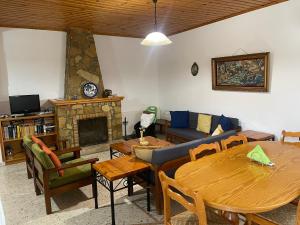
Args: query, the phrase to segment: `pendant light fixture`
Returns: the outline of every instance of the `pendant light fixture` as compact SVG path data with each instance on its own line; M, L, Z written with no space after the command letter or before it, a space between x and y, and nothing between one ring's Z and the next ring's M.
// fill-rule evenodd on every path
M157 10L156 3L157 5L157 0L153 0L153 2L155 6L155 17L154 32L151 33L147 35L145 39L141 42L141 45L150 46L159 46L171 44L172 42L166 35L162 33L157 31Z

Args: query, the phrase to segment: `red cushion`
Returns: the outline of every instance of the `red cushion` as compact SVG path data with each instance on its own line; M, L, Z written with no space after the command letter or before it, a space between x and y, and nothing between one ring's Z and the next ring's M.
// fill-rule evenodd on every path
M31 140L40 146L41 149L44 145L45 146L47 145L40 139L33 135L32 135L31 139L33 139Z
M42 145L42 150L48 155L58 171L58 174L61 176L65 175L64 174L64 170L59 168L63 167L62 166L62 164L60 160L54 152L45 145L43 147Z

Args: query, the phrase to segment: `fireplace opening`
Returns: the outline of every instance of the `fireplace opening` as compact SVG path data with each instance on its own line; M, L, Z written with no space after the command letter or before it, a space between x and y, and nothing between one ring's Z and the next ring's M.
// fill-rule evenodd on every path
M80 146L84 147L85 146L95 145L103 143L106 143L108 140L108 132L107 121L107 117L97 117L99 118L87 119L79 120L78 124L79 142Z

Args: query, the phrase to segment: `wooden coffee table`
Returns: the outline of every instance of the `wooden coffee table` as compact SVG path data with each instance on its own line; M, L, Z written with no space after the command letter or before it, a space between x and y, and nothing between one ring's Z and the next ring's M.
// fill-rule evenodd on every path
M114 196L114 192L130 187L130 185L134 185L134 183L131 184L128 182L124 184L124 178L132 180L133 176L137 175L139 173L143 172L147 172L146 184L147 194L147 210L150 211L150 188L149 184L150 180L150 165L147 163L132 156L125 155L121 157L93 164L93 171L94 179L104 187L110 192L111 205L111 209L112 225L115 225L115 219ZM97 196L98 194L96 189L94 194L95 198L95 208L98 208L98 200ZM119 180L117 185L114 186L113 182ZM123 183L123 185L120 184Z
M262 132L250 130L244 130L246 131L242 131L237 134L245 135L247 138L249 142L258 141L267 141L269 140L274 141L275 139L275 138L274 134L273 134Z
M115 143L110 145L110 156L112 160L113 156L118 157L120 154L121 152L121 155L131 155L133 145L139 145L139 139L134 139L126 141ZM160 146L161 148L174 145L174 144L171 143L167 141L156 138L154 137L148 136L143 138L148 141L150 146Z

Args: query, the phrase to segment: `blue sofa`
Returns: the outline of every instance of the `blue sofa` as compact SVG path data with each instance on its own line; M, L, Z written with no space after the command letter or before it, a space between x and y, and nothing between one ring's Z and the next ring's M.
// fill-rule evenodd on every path
M221 142L221 140L226 139L231 136L236 135L236 130L232 130L215 136L210 136L198 139L172 146L153 150L151 159L152 181L154 189L153 191L155 198L156 208L159 213L163 212L162 211L162 201L163 203L162 197L161 186L158 174L160 170L165 171L168 175L172 177L177 168L186 163L190 161L189 150L194 148L202 144L217 142Z
M189 128L167 128L166 133L166 137L168 141L175 143L180 143L194 140L201 139L207 137L211 136L210 135L200 132L196 130L198 122L198 114L200 113L193 112L189 112ZM212 134L217 127L219 123L220 116L216 115L206 114L212 116L212 121L211 125L210 134ZM241 129L239 125L239 120L236 118L232 118L228 117L231 121L233 127L232 130L240 131Z

